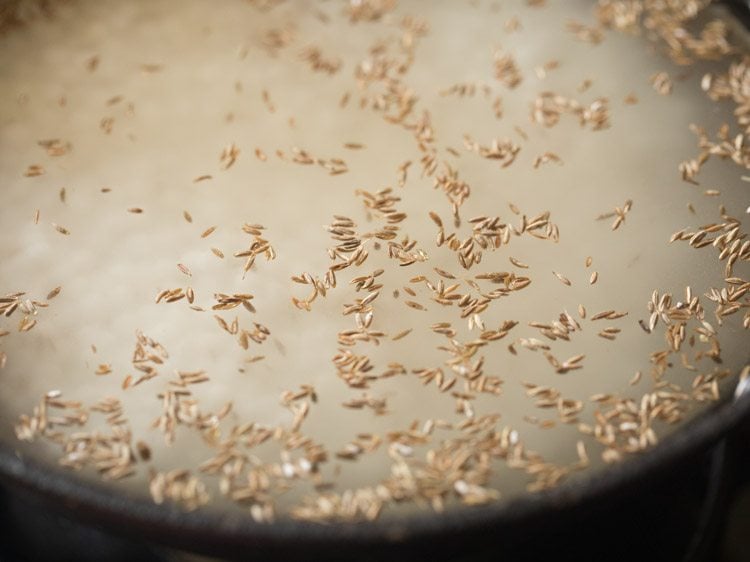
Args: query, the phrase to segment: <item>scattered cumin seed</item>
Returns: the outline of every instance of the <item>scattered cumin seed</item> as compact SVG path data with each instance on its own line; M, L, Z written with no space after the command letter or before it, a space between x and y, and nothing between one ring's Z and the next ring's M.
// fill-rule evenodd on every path
M602 30L598 28L588 26L580 22L573 20L569 20L566 24L566 29L570 32L580 41L590 43L594 45L597 45L603 41L604 37Z
M526 132L519 126L515 125L514 130L524 141L528 141L529 138Z
M595 284L598 278L598 273L597 271L593 271L591 275L589 281L590 284Z
M550 152L546 152L536 157L533 163L533 168L538 169L541 165L549 163L556 163L562 166L563 162L562 160L556 153Z
M127 212L134 214L139 214L143 213L143 209L138 207L134 207L127 209Z
M233 143L225 147L220 155L220 166L222 170L227 170L234 165L240 152L239 148Z
M70 231L64 227L55 223L52 223L52 226L60 233L64 235L70 235Z
M106 134L110 134L112 132L115 120L114 117L105 117L100 120L99 128Z
M85 65L86 69L90 72L94 72L98 67L100 60L99 55L94 55L85 60Z
M208 228L201 234L201 238L206 238L212 234L216 229L218 227L214 226L212 226Z
M515 258L511 256L510 255L509 260L513 265L514 265L520 268L526 269L530 267L526 264Z
M398 170L399 175L398 182L399 187L404 187L406 183L408 172L408 170L412 163L412 161L408 160L399 165Z
M412 330L413 329L407 329L400 332L392 337L392 341L396 341L401 339L408 335Z
M31 164L33 165L29 165L23 175L26 177L36 177L44 174L45 172L44 168L40 165L36 164Z
M177 263L177 268L184 274L191 277L193 275L192 274L189 268L185 265L181 263Z
M225 257L224 253L220 250L218 248L212 247L211 250L213 254L222 259Z
M416 302L412 301L404 301L406 305L414 309L424 311L427 309L422 305Z
M579 93L583 93L590 89L593 84L593 80L589 79L584 79L576 88Z
M184 211L183 212L183 216L185 220L189 223L192 223L193 221L191 214L186 210Z
M591 320L594 321L604 319L616 319L621 318L627 315L627 312L618 312L614 310L607 310L598 313L591 317Z
M51 300L55 298L56 296L60 294L61 290L61 286L58 286L53 289L47 294L46 299L47 300Z
M510 89L516 88L521 82L523 78L520 70L514 58L511 54L503 54L498 51L494 56L495 78Z
M72 147L71 143L62 141L59 139L47 139L38 141L38 145L45 149L47 154L52 157L57 157L65 155L70 151Z
M28 316L24 316L19 324L18 331L21 332L27 332L33 328L37 323L36 319L32 319Z
M576 445L578 457L579 457L580 464L584 466L588 466L589 462L589 456L588 456L584 442L579 440Z
M273 113L277 110L271 99L269 92L265 89L261 92L263 102L267 108L270 113Z
M204 174L197 177L193 179L193 183L196 183L212 179L212 175L208 174Z
M111 366L108 364L99 364L95 372L96 375L101 376L111 374L112 372Z
M650 81L654 89L658 94L663 95L668 95L672 93L673 84L671 79L668 73L663 71L654 74L650 77Z
M434 271L436 271L436 273L442 277L449 279L456 279L456 277L450 273L446 271L436 267L433 267Z
M564 284L568 286L572 286L570 280L566 277L554 271L553 270L553 274Z

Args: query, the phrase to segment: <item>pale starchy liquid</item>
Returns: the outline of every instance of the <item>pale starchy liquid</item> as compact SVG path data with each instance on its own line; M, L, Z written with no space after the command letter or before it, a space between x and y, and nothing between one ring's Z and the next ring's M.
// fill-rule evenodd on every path
M717 248L669 240L673 233L724 221L719 206L738 221L742 245L750 199L742 168L729 160L710 159L691 184L682 180L677 165L699 153L691 122L713 133L725 121L735 127L731 102L713 103L699 87L704 73L724 71L725 61L678 67L642 36L600 30L603 41L565 24L573 20L594 28L591 1L549 1L541 8L526 2L402 2L371 21L350 16L367 3L157 1L73 1L0 35L0 291L49 304L0 318L0 348L8 357L0 373L0 440L24 455L56 466L62 449L36 433L32 442L18 441L13 428L54 388L87 410L108 396L121 401L123 425L132 431L128 476L105 484L130 495L147 496L154 473L186 468L204 484L213 501L205 509L233 506L221 494L248 484L247 467L256 462L290 485L282 495L275 486L256 502L276 505L277 516L315 494L303 446L282 453L284 437L253 448L237 445L248 458L232 485L199 470L234 427L250 422L289 431L295 414L279 400L283 393L309 384L316 391L292 402L309 406L298 430L328 452L317 473L329 493L374 486L394 475L402 480L446 440L502 433L513 453L457 463L437 478L446 507L524 494L542 460L584 476L583 446L594 470L606 470L602 445L578 425L595 426L595 411L611 408L589 397L608 393L640 404L645 393L686 393L673 424L647 423L661 437L714 402L691 386L699 373L716 373L730 392L748 359L747 299L719 325L708 292L741 285L748 276L748 250L735 261L732 286ZM337 283L303 310L292 301L309 297L312 287L290 279L308 273L322 280L333 262L326 250L338 243L324 227L336 221L334 214L352 219L359 234L398 225L395 241L415 240L416 246L389 258L389 241L362 237L368 259L336 272ZM685 303L688 285L721 345L721 363L695 354L712 349L704 324L692 317L685 326L685 340L661 378L678 387L654 386L652 353L668 348L663 319L647 334L653 290ZM205 371L208 381L187 385L201 412L217 414L230 401L233 409L216 424L211 444L197 430L178 423L172 444L153 423L163 412L159 394L176 389L177 372ZM498 248L481 249L482 261L465 270L453 250L436 244L438 228L431 211L462 241L472 233L471 218L499 216L510 235ZM511 272L532 282L491 300L485 311L462 318L459 304L441 305L420 277L476 298L508 284L475 277L490 272ZM358 320L384 335L342 346L338 332L359 329L355 315L341 312L370 293L349 283L382 267L379 294ZM369 358L377 377L397 362L404 372L352 389L331 361L341 350ZM517 324L454 370L448 365L450 338L430 330L435 323L450 322L455 342L468 343L512 320ZM534 122L533 103L547 91L607 116L605 122L563 109L556 124ZM460 207L461 227L454 227L451 203L434 179L446 174L446 162L472 190ZM162 345L149 348L157 375L134 386L143 373L132 363L137 330ZM362 202L386 187L405 219L389 223ZM253 234L242 231L243 224L259 224L269 245L243 273ZM212 310L216 294L251 294L253 309ZM91 412L85 426L52 427L62 432L112 432L104 413ZM536 323L553 328L566 310L576 323L565 339L546 337ZM483 355L487 391L467 390L465 376ZM383 81L368 80L385 60L407 65L402 73L390 67L392 95ZM507 139L517 154L486 158L494 139ZM185 298L165 303L164 290L193 288L195 311ZM231 324L234 319L257 338L244 350ZM667 71L673 91L662 96L651 83ZM359 438L383 440L371 453L348 445ZM423 384L420 370L442 368L444 379ZM399 124L397 102L411 96L414 105ZM422 126L422 149L414 136L427 111L432 135ZM78 475L99 482L92 459ZM559 398L576 411L560 420ZM137 453L140 440L151 450L148 462ZM419 161L434 150L435 170ZM406 502L403 509L428 508L428 502ZM473 418L477 431L457 428Z

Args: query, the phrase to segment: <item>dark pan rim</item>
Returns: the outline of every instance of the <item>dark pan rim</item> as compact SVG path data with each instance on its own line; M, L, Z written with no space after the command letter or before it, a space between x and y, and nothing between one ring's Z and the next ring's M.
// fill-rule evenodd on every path
M388 517L372 522L321 524L283 518L271 524L257 524L245 513L220 514L209 510L186 512L173 505L158 505L144 499L130 497L96 483L87 482L66 470L52 470L41 462L24 458L5 445L0 445L0 479L3 483L29 491L80 519L99 524L108 530L149 539L168 546L212 553L257 547L278 550L289 548L332 549L342 545L378 545L425 541L448 534L471 533L491 528L496 530L566 513L578 506L607 501L622 494L655 473L660 472L710 449L744 420L750 419L750 391L739 398L722 402L695 417L652 449L605 468L562 484L553 489L469 509L451 510L438 516L431 512L405 517Z

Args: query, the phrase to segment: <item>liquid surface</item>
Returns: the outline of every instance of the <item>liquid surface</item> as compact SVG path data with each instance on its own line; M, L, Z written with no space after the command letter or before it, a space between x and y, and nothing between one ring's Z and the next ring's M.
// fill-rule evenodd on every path
M699 186L682 181L677 165L698 153L692 122L712 131L733 120L731 104L713 104L699 88L703 74L725 68L724 62L677 67L642 38L607 31L598 45L581 39L565 23L572 19L594 27L590 2L428 3L404 2L371 21L339 3L179 2L76 2L0 37L0 292L48 304L0 318L0 349L8 355L0 374L0 439L32 457L56 464L62 449L36 432L32 443L17 441L14 428L50 389L63 391L60 400L81 401L81 408L53 409L49 416L89 411L85 426L51 425L66 434L130 430L133 439L123 438L129 476L109 485L128 493L147 496L155 473L184 468L204 484L217 509L233 505L221 492L252 505L274 505L280 515L312 496L382 486L415 498L398 509L503 500L544 487L621 457L631 433L609 448L585 431L614 406L598 393L641 404L644 395L664 393L677 412L645 423L661 437L712 402L712 380L732 382L748 360L744 308L716 322L710 289L741 286L748 275L747 250L728 274L716 248L669 241L674 232L723 223L720 204L745 232L749 197L741 166L714 158L700 171ZM435 242L440 230L430 211L463 243L483 217L496 217L508 235L497 248L474 246L482 261L464 269L456 251ZM685 340L677 351L666 342L663 318L649 334L651 292L688 304L687 286L706 312L685 320ZM336 287L325 286L325 273L352 253L331 258L326 250L339 244L323 226L348 222L333 215L350 218L368 258L336 272ZM483 312L463 316L457 300L439 304L423 278L476 300L498 289ZM197 406L185 404L171 444L165 445L164 392L188 391ZM200 470L248 421L257 424L236 440L239 453L213 475ZM557 122L540 123L533 104L546 91L567 99ZM372 369L353 381L331 359L344 353L369 358ZM379 295L356 315L341 312L373 292L349 282L378 270ZM458 206L459 227L443 188L452 169L471 192ZM395 210L407 218L391 221L365 204L387 187ZM118 447L95 459L81 460L83 479L111 469ZM212 310L218 295L251 294L253 309ZM309 298L313 287L291 279L308 272L327 288L304 310L292 300ZM107 396L120 401L122 416L107 424L107 412L90 411ZM145 345L145 361L132 362L138 331L161 345ZM650 79L666 71L674 84L670 95L659 95ZM445 460L433 489L422 471L434 458ZM205 372L208 381L177 387L178 371L184 373ZM274 482L242 495L255 470ZM378 332L367 341L340 340L345 330ZM460 361L448 362L485 333L484 344ZM259 235L261 250L246 273L247 251ZM389 225L399 227L392 241L371 235ZM266 429L276 434L260 446L246 443ZM580 116L605 104L605 122ZM157 375L137 385L139 366L154 369ZM669 367L660 369L652 354L666 349ZM297 434L293 427L296 408L308 408ZM373 516L368 495L354 515ZM192 309L186 297L167 303L190 287L195 296ZM507 55L519 73L498 69ZM181 497L189 508L201 503L190 492ZM471 459L449 468L467 446ZM708 352L720 340L720 365ZM500 156L492 155L492 139L500 139ZM692 385L701 373L708 385Z

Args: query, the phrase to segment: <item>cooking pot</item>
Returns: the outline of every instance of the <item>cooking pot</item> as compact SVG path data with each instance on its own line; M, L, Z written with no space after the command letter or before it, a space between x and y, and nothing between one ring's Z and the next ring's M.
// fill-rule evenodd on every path
M744 475L731 472L738 457L744 457L750 421L750 385L740 384L735 394L683 425L652 450L551 489L512 500L438 515L424 510L421 514L368 522L322 524L282 519L271 524L257 524L248 516L201 511L186 512L172 505L158 505L122 494L82 480L73 474L25 457L6 445L0 443L0 489L12 518L0 532L9 542L13 533L35 533L37 541L23 554L31 559L47 558L91 560L103 558L163 557L165 551L142 546L148 543L179 550L232 559L285 560L323 559L392 560L470 560L497 559L520 560L586 559L703 560L717 535L731 492ZM48 529L56 527L69 536L83 524L95 530L74 541L77 545L58 548ZM724 2L743 24L750 25L750 9L745 1ZM120 550L101 551L101 536L125 537ZM687 496L699 507L692 512L684 508ZM28 525L22 532L22 517Z

